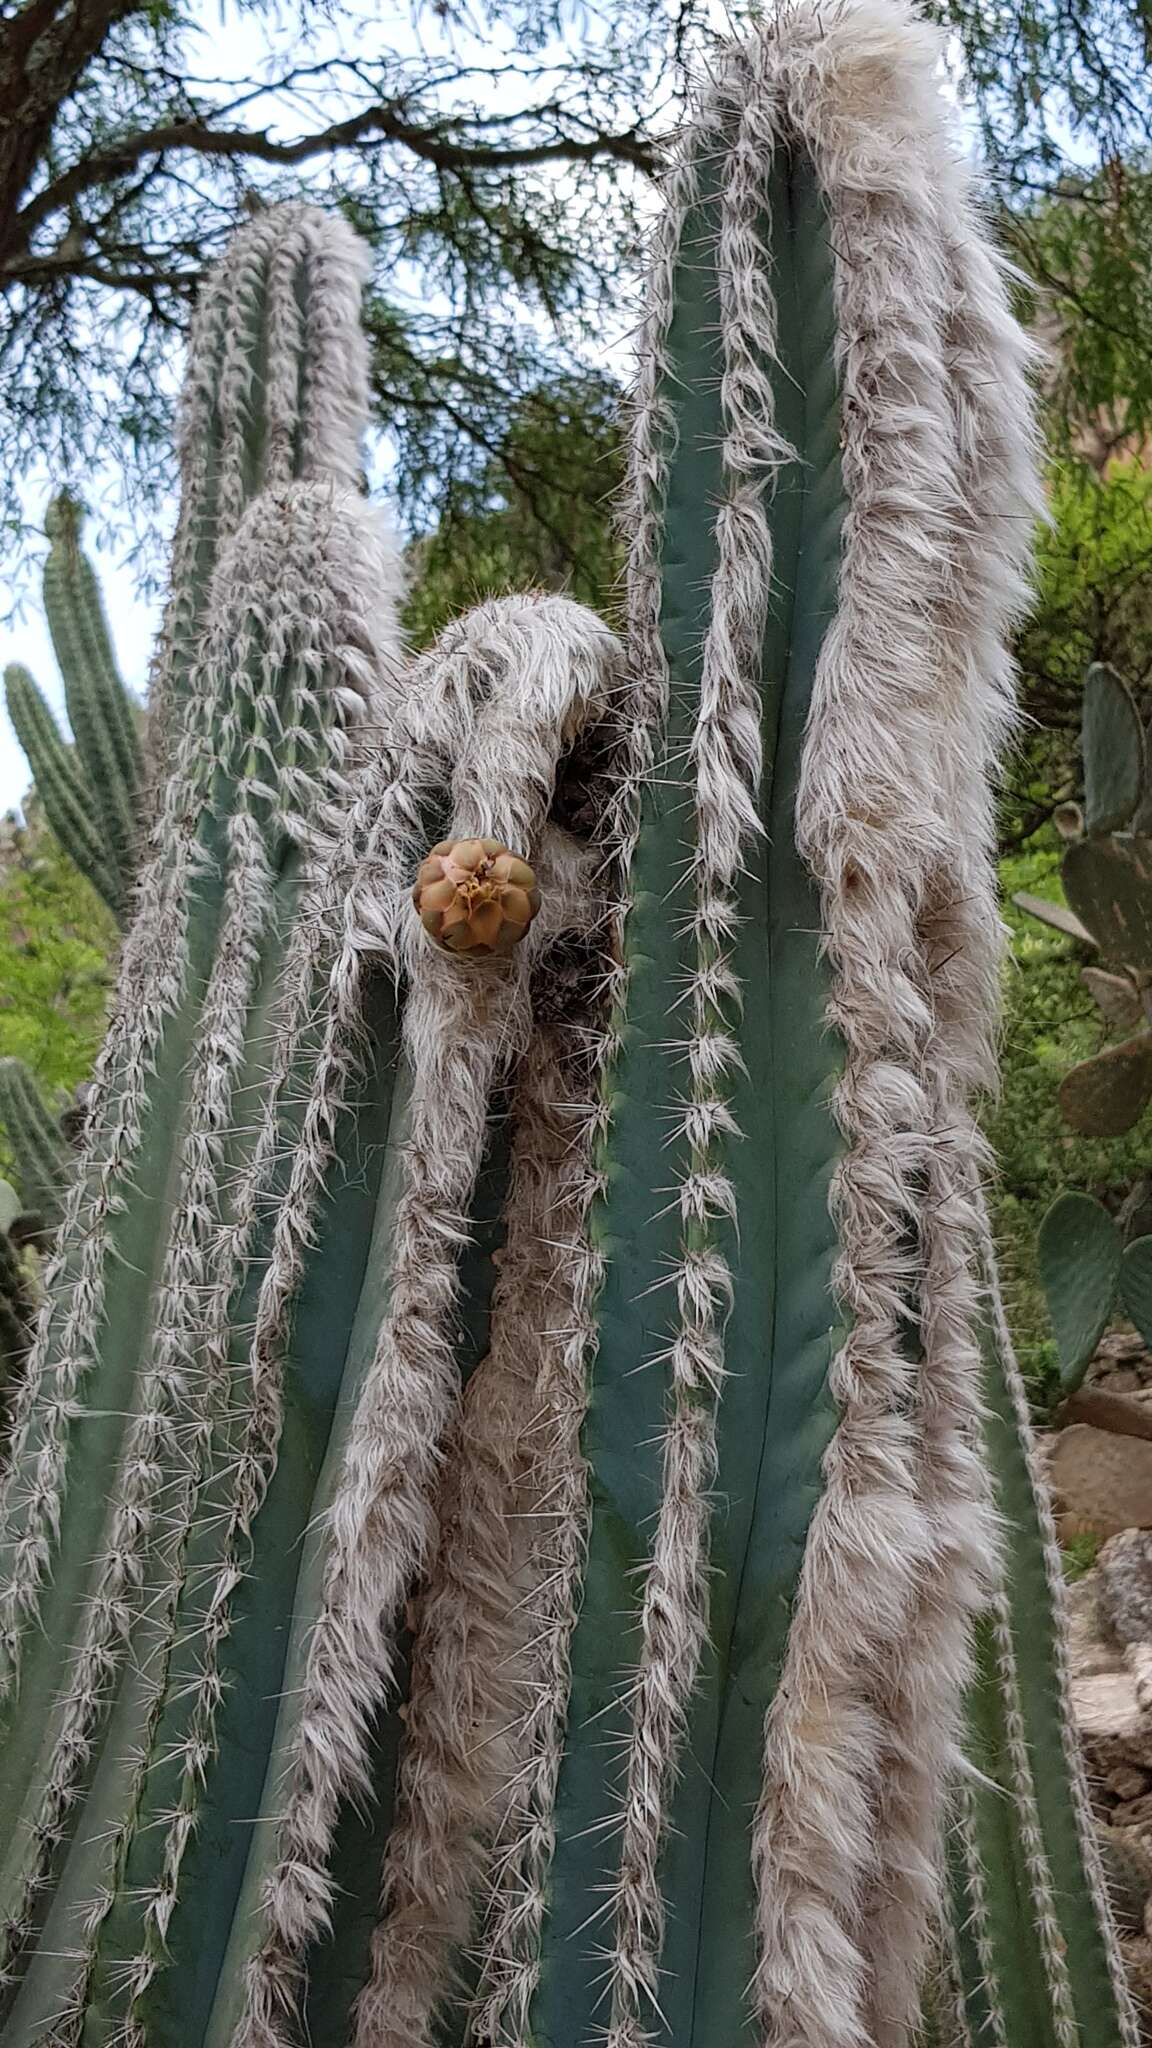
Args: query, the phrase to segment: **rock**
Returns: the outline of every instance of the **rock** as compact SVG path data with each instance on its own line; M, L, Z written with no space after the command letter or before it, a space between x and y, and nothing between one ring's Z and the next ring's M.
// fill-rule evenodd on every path
M1137 1937L1144 1934L1147 1909L1152 1899L1152 1851L1135 1835L1098 1823L1096 1831L1108 1889L1119 1932Z
M1112 1811L1110 1818L1113 1827L1127 1829L1134 1827L1143 1828L1152 1825L1152 1795L1145 1794L1139 1797L1119 1803Z
M1121 1645L1152 1643L1152 1530L1140 1527L1129 1527L1112 1536L1103 1544L1096 1562L1097 1608L1100 1621L1110 1629Z
M1152 1766L1152 1729L1138 1700L1133 1679L1122 1665L1112 1674L1073 1679L1071 1687L1073 1708L1090 1774L1102 1782L1117 1764L1135 1763L1142 1768Z
M1140 2028L1139 2037L1141 2048L1147 2048L1152 2039L1152 1942L1145 1936L1132 1936L1121 1933L1120 1938L1121 1954L1129 1984L1135 2000Z
M1143 1382L1139 1374L1135 1369L1124 1367L1117 1367L1093 1375L1091 1384L1099 1386L1109 1391L1131 1395L1139 1395L1145 1391Z
M1152 1790L1149 1773L1129 1764L1120 1764L1109 1772L1104 1780L1106 1789L1115 1795L1119 1802L1128 1802L1138 1800L1146 1793Z
M1068 1646L1072 1701L1097 1815L1097 1833L1127 1977L1137 2003L1141 2048L1152 2048L1152 1790L1134 1792L1105 1818L1099 1811L1102 1792L1128 1792L1152 1773L1152 1714L1141 1700L1132 1661L1148 1649L1141 1641L1124 1643L1104 1618L1105 1607L1115 1615L1120 1630L1143 1626L1142 1566L1149 1545L1137 1530L1116 1538L1102 1548L1103 1573L1099 1565L1068 1588Z
M1134 1678L1138 1698L1143 1709L1152 1711L1152 1532L1134 1528L1117 1533L1102 1546L1095 1571L1098 1584L1097 1606L1101 1628L1121 1645L1126 1666Z
M1097 1361L1117 1362L1138 1359L1144 1356L1147 1348L1143 1337L1135 1331L1116 1331L1108 1334L1100 1340L1095 1356Z
M1101 1627L1098 1610L1099 1572L1094 1569L1068 1589L1068 1645L1071 1699L1089 1774L1097 1789L1107 1785L1113 1772L1132 1770L1152 1773L1152 1717L1139 1699L1137 1683L1118 1641Z
M1106 1538L1127 1529L1152 1527L1152 1440L1107 1432L1079 1422L1059 1432L1049 1449L1047 1464L1062 1536L1090 1532Z
M1098 1601L1099 1581L1097 1572L1094 1568L1066 1587L1065 1604L1070 1665L1074 1677L1081 1679L1110 1674L1124 1668L1119 1646L1114 1640L1105 1638L1101 1627Z

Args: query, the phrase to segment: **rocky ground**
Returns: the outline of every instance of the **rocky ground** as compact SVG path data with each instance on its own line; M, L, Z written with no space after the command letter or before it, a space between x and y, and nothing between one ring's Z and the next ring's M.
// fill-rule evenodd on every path
M1101 1542L1094 1566L1069 1587L1073 1703L1085 1753L1094 1808L1126 1960L1142 2011L1145 2041L1152 2047L1152 1357L1136 1335L1106 1337L1083 1389L1065 1407L1044 1446L1062 1542L1089 1537Z

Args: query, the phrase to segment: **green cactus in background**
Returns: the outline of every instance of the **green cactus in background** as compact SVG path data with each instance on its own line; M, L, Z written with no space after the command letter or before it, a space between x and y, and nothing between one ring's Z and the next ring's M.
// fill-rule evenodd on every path
M17 1191L7 1182L0 1180L0 1455L2 1451L13 1400L25 1369L34 1331L37 1303L35 1290L21 1245L21 1225L27 1223Z
M46 1102L31 1070L18 1057L0 1057L0 1125L14 1158L23 1210L39 1215L47 1229L54 1228L59 1221L73 1163L69 1142Z
M119 674L96 574L80 546L85 511L73 496L63 492L49 505L44 524L50 545L43 572L44 608L65 691L66 706L78 758L96 807L95 811L125 894L139 853L140 801L143 761L138 728L139 715Z
M8 715L34 775L36 789L49 825L70 857L106 903L114 909L119 905L120 877L114 867L88 785L79 766L73 749L65 742L49 708L28 669L14 663L6 668L4 678Z
M138 713L119 675L96 575L80 546L84 512L72 495L63 492L49 506L45 524L50 542L43 582L45 611L63 681L74 746L67 745L36 683L25 667L11 665L4 674L9 717L27 758L48 822L73 860L121 921L126 914L139 846L143 757L137 729Z
M368 377L356 306L365 262L348 230L302 206L270 210L244 230L203 294L190 356L181 516L156 703L159 813L0 1503L0 2031L3 2048L289 2048L295 2043L653 2048L904 2048L914 2035L944 1894L944 1837L960 1859L945 1976L949 2038L1022 2048L1135 2048L1048 1616L1058 1591L1012 1358L986 1316L988 1242L970 1097L989 1074L998 955L989 778L1009 711L1006 655L1034 497L1024 353L937 93L938 39L902 5L796 6L726 50L672 175L654 253L631 435L627 646L564 598L512 598L478 608L407 665L396 641L397 553L356 488ZM440 951L408 901L421 855L428 925L481 937L494 889L484 839L531 865L542 907L508 957Z

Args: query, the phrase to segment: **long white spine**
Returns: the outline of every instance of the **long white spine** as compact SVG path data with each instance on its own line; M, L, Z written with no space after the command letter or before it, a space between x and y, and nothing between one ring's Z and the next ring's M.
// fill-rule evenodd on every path
M780 26L775 88L789 129L810 152L829 212L840 345L846 519L838 611L821 651L797 810L798 844L821 884L833 977L832 1017L847 1051L835 1108L848 1146L833 1196L843 1246L836 1280L852 1329L831 1376L842 1419L825 1462L825 1491L812 1520L785 1665L765 1730L765 1782L754 1842L761 1900L756 2002L766 2043L795 2048L893 2048L907 2039L936 1894L937 1766L955 1756L955 1711L967 1667L966 1622L986 1583L994 1536L972 1444L977 1408L973 1215L965 1198L972 1053L937 1034L931 921L955 857L956 820L941 789L941 734L985 760L1004 723L1003 673L980 674L982 621L970 673L941 631L963 563L970 512L959 482L946 333L953 292L941 215L951 203L963 221L964 184L936 88L937 39L906 8L862 4L788 11ZM985 955L951 968L987 1037L990 995ZM928 1352L922 1374L903 1349L900 1323L911 1305ZM988 877L975 919L986 918Z

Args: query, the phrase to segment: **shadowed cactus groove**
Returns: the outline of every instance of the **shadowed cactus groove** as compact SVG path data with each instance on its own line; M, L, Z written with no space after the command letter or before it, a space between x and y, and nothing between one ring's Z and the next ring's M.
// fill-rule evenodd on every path
M243 232L202 302L186 399L186 488L161 667L161 798L84 1156L21 1412L0 1530L1 1800L12 1820L0 1873L2 2048L294 2048L301 2040L368 2048L912 2048L930 1978L943 2039L1018 2048L1135 2048L1062 1691L1053 1552L991 1283L972 1095L990 1076L999 959L989 778L1012 713L1008 656L1035 496L1026 359L936 85L939 40L900 3L796 6L723 52L671 172L652 253L629 441L627 643L564 597L516 596L477 607L415 660L397 647L395 557L353 485L363 398L356 247L306 208L274 209ZM514 861L515 948L457 956L434 943L411 900L422 860L462 845Z

